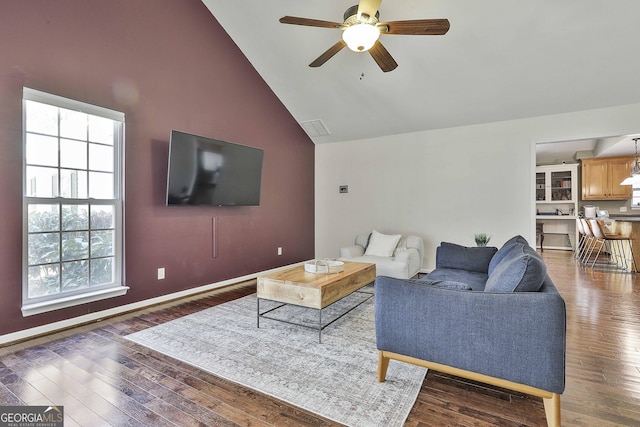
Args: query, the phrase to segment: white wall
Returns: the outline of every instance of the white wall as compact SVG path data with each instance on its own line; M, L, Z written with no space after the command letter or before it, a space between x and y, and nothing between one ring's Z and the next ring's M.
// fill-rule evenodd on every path
M435 250L441 241L449 241L465 245L474 245L474 233L485 232L492 236L490 244L499 246L515 234L521 234L533 243L535 236L533 182L535 159L534 143L636 133L640 132L640 104L623 106L565 114L397 135L372 139L316 145L315 207L316 211L316 258L337 257L340 246L351 245L356 234L373 230L417 234L425 239L426 248L423 268L429 270L435 267ZM349 185L349 194L339 194L338 186Z

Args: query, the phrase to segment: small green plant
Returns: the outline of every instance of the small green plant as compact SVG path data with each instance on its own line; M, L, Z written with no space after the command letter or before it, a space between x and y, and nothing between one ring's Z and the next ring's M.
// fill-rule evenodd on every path
M485 246L489 243L491 236L489 236L485 233L478 233L480 234L475 234L475 241L477 246Z

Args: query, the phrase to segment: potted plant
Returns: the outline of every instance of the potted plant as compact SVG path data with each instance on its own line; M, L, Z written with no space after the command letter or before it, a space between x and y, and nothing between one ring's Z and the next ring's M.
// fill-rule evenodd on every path
M480 246L485 246L489 243L491 236L489 236L485 233L478 233L480 234L475 234L475 241L477 246L482 247Z

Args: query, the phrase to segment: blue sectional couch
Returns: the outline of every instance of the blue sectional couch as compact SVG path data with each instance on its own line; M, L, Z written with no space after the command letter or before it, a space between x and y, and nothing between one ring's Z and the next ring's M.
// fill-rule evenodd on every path
M467 247L443 242L437 250L436 269L421 279L407 280L380 276L376 278L375 287L376 300L375 317L377 345L379 352L378 380L384 382L389 360L398 360L482 382L542 397L549 426L560 425L560 398L565 386L566 311L564 301L546 272L546 266L537 252L519 235L507 241L500 249L489 247Z

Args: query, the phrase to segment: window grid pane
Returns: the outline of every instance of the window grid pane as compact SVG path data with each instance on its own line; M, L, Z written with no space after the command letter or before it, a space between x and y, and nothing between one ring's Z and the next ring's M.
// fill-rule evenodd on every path
M113 147L97 144L89 144L89 169L96 171L113 172L114 168L113 155Z
M100 285L113 282L114 278L114 269L115 265L114 261L114 257L107 257L109 258L96 259L92 260L91 265L90 282L90 286Z
M26 131L29 132L58 136L58 108L50 105L28 100L25 104L27 108L25 116L26 118Z
M66 262L62 264L61 288L62 292L86 288L89 287L88 260L80 260L78 261Z
M64 169L60 169L60 184L61 188L60 192L60 196L65 198L86 199L88 194L87 185L88 175L86 171Z
M88 136L88 119L87 114L75 111L60 108L59 115L60 113L60 136L62 137L80 140L87 140Z
M89 172L89 197L93 199L114 199L114 176L112 173L94 172Z
M66 139L62 139L60 143L60 165L66 168L83 169L87 170L87 143L83 141L78 141Z
M28 245L29 255L28 257L30 266L54 263L59 261L60 255L60 233L35 233L30 235L29 234Z
M27 134L26 159L27 164L33 165L58 167L58 138L37 134Z
M58 168L53 168L30 166L26 166L26 174L25 191L27 196L32 197L50 198L58 196Z
M88 213L89 208L87 204L81 205L62 205L62 230L66 231L70 231L74 230L79 231L88 231L89 226Z
M29 267L28 276L28 298L34 298L60 293L60 272L58 263L53 265L44 265Z
M35 204L28 207L28 232L33 233L37 232L58 231L60 228L60 222L59 217L60 213L58 204Z

